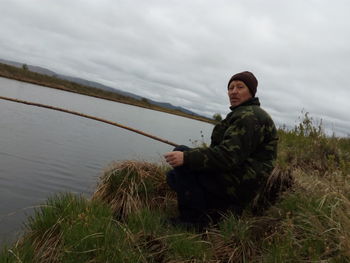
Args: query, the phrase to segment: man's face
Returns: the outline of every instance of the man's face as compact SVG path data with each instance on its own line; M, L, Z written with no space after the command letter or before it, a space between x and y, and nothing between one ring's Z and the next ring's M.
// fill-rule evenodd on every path
M231 82L228 89L228 94L231 106L237 106L248 100L252 98L252 96L248 88L243 81L235 80Z

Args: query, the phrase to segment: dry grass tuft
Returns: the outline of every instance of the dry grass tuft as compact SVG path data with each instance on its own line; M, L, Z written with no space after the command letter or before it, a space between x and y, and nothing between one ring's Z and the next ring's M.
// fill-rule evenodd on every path
M61 250L60 248L60 244L62 240L62 233L54 235L53 234L52 237L50 232L55 232L57 231L54 229L50 230L48 234L39 239L35 239L33 244L34 252L34 258L35 262L46 263L54 263L59 262Z
M92 199L97 199L108 203L114 212L117 219L124 219L132 213L138 211L142 208L147 207L151 209L155 207L161 208L165 207L168 202L173 199L175 204L175 196L168 187L165 180L165 173L164 168L155 164L145 162L125 161L124 162L114 163L106 170L101 179L96 191L94 193Z

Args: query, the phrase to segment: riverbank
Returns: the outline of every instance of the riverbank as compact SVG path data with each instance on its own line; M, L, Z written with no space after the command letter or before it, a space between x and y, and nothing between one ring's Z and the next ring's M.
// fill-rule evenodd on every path
M253 206L246 209L240 219L228 213L219 225L202 232L170 225L166 219L176 214L176 201L174 193L169 189L165 181L165 173L170 167L142 162L123 162L113 164L105 170L91 199L67 193L52 197L28 220L22 237L13 245L3 248L0 254L0 262L156 262L350 262L350 138L327 138L322 130L312 125L312 120L307 116L293 131L279 130L280 140L276 167Z
M107 91L91 87L84 86L76 83L51 76L46 75L32 72L25 68L20 68L0 63L0 77L2 77L25 82L50 88L53 88L70 92L77 93L103 99L131 105L172 114L205 122L212 123L216 122L212 119L200 116L192 115L186 113L178 110L174 110L165 108L149 103L147 99L139 100L112 92Z

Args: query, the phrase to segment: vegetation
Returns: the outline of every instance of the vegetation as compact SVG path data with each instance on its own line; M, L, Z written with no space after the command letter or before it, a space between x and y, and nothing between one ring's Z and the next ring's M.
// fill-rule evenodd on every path
M145 108L169 113L206 122L213 123L212 119L186 113L179 110L165 108L155 105L151 104L148 100L144 98L140 100L135 99L131 97L121 95L117 93L111 92L96 88L84 86L76 83L58 78L54 76L50 76L33 72L29 70L27 65L23 64L21 68L16 67L0 63L0 76L21 81L28 82L34 84L67 91L86 95L109 100L141 107Z
M222 116L220 115L222 114L216 113L213 115L213 119L217 122L223 121L222 120Z
M316 126L306 113L300 124L291 131L279 129L280 143L276 168L250 207L246 209L242 217L237 217L230 213L216 226L211 227L203 233L198 233L194 230L175 227L167 223L166 218L176 215L176 198L165 183L164 176L168 168L163 165L131 161L112 164L104 173L91 199L67 193L52 197L27 220L23 236L11 247L4 247L0 253L0 263L11 262L184 262L350 262L350 138L326 137L322 130L322 125Z

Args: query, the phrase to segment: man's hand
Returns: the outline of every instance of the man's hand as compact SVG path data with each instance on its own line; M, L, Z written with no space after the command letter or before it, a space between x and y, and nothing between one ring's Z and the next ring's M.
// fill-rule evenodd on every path
M183 165L184 161L184 153L180 151L172 151L174 152L169 152L164 154L165 159L167 163L173 167L177 167Z

